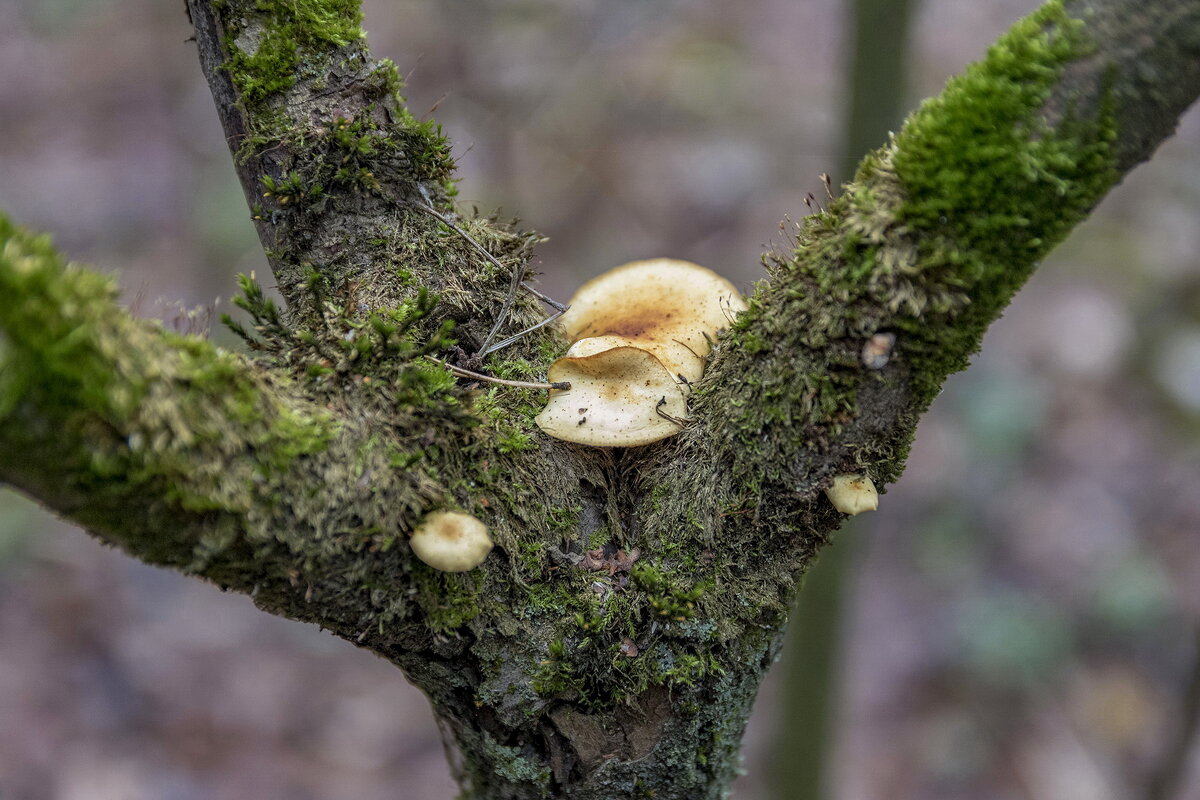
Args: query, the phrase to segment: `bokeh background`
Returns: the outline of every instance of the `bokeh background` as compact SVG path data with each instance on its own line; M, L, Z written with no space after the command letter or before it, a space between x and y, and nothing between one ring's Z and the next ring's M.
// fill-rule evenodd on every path
M906 476L885 495L880 512L849 524L834 546L844 564L837 640L793 645L768 679L748 732L740 800L815 799L797 731L826 730L825 800L1188 800L1200 798L1200 751L1182 736L1197 699L1197 634L1200 618L1200 120L1192 113L1151 163L1141 168L1053 255L990 333L971 370L952 379L922 424ZM375 51L410 76L409 103L419 117L435 108L460 158L463 203L518 216L551 238L539 252L544 288L563 298L586 277L633 258L667 254L712 265L747 288L760 276L758 253L785 242L779 220L804 216L806 194L821 195L820 172L844 181L856 163L845 152L848 0L366 0L366 24ZM262 615L244 598L137 563L101 545L12 492L0 491L0 800L306 800L447 800L455 795L425 699L385 663L311 627ZM227 310L236 272L267 273L196 57L182 3L153 0L0 0L0 206L22 224L51 233L70 256L117 273L136 313L186 321L188 308ZM1033 0L915 0L902 108L935 91L1037 2ZM837 643L841 658L818 694L829 701L828 725L814 708L802 664Z

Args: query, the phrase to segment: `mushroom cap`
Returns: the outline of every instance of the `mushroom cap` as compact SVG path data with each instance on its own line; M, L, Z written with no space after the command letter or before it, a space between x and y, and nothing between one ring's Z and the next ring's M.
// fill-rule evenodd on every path
M659 341L632 338L619 335L610 334L580 339L574 342L563 358L580 358L596 355L602 352L620 347L632 347L643 350L653 355L687 394L688 383L699 379L704 365L704 359L696 354L684 344L673 340Z
M686 400L679 384L656 357L642 348L620 345L611 347L612 341L595 342L584 339L573 345L566 356L555 361L547 371L550 382L570 381L571 389L551 389L546 407L535 418L536 424L549 435L568 441L596 446L634 446L650 443L677 433L682 427L667 417L684 418L687 412Z
M747 308L735 285L713 271L688 261L660 258L627 263L586 282L575 294L560 321L569 339L574 342L589 338L619 337L629 344L649 351L674 375L681 375L691 382L698 379L710 348L708 336L728 326L734 314Z
M412 551L421 561L437 570L449 572L461 572L470 570L482 563L493 548L493 543L486 526L472 515L455 511L439 511L427 515L414 531L409 542Z
M843 474L834 477L832 484L826 491L827 497L838 511L852 516L867 511L875 511L878 507L878 493L871 479L866 474Z

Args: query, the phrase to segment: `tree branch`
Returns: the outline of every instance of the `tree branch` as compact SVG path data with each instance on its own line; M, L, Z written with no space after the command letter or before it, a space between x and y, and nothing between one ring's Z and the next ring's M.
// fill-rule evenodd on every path
M305 455L325 449L340 429L332 414L298 397L286 383L260 376L240 357L130 317L115 304L116 290L111 280L62 261L45 237L30 236L0 215L0 290L7 299L0 311L0 449L6 456L0 464L0 479L17 486L144 561L173 566L245 591L263 580L277 580L284 574L273 555L249 542L252 518L266 516L270 488Z
M248 281L246 304L264 335L255 346L274 352L257 363L131 317L116 305L113 281L62 261L45 237L34 237L0 218L0 389L0 477L143 561L170 566L253 596L257 604L274 613L323 625L342 636L385 652L406 650L395 643L462 624L471 612L459 606L445 607L445 581L410 557L405 536L427 511L447 505L468 507L488 500L456 488L470 472L439 452L442 447L485 459L498 447L491 427L478 430L451 373L421 357L421 349L402 339L400 328L419 319L419 308L362 324L344 320L334 339L343 345L328 359L286 331L270 328L277 314ZM301 376L290 377L281 360L309 356ZM490 515L499 542L517 550L495 519L502 508L497 500ZM505 583L510 572L497 565L492 579ZM468 579L468 597L483 588Z
M309 320L318 314L310 288L319 283L326 295L374 309L400 306L424 287L442 300L433 316L457 322L462 343L475 352L498 324L511 334L535 324L543 314L532 292L523 291L513 298L514 273L524 268L539 237L484 219L458 217L449 198L454 194L449 146L436 122L416 120L403 105L401 80L393 62L372 60L365 44L358 0L188 0L203 70L211 88L246 197L277 282L293 316ZM470 240L480 243L493 258L476 253ZM454 218L450 227L437 221L438 216ZM437 209L432 216L419 212L424 206ZM459 241L451 227L470 236Z
M114 305L111 283L76 268L66 267L44 242L0 222L0 475L107 539L154 563L167 563L251 594L267 611L319 623L405 668L428 695L460 754L456 764L469 797L628 797L632 787L654 788L657 797L720 797L735 772L740 735L761 676L778 644L798 575L841 519L819 492L840 471L867 471L881 484L899 476L917 420L949 373L964 367L988 326L1038 260L1173 128L1175 116L1200 91L1200 12L1194 2L1052 2L1004 36L987 57L926 103L829 206L796 228L794 253L768 256L770 278L717 347L703 382L695 389L692 420L675 440L627 451L581 448L545 437L532 425L544 397L534 389L460 383L426 355L446 359L456 340L475 353L492 334L536 238L488 221L454 216L452 226L418 207L428 201L448 220L451 165L441 134L403 110L395 67L370 60L360 30L357 0L189 0L201 58L278 284L289 304L288 314L276 309L246 280L244 302L255 331L242 331L259 354L254 360L132 320ZM461 575L433 572L407 549L407 532L434 508L462 508L486 522L498 547L479 569ZM483 367L501 380L532 381L542 375L562 344L545 328L534 331ZM514 333L541 317L533 297L522 292L503 324ZM862 349L877 334L895 334L887 359ZM497 258L499 270L461 232Z
M884 484L899 476L919 416L950 373L964 368L986 330L1043 256L1071 230L1128 171L1171 133L1179 115L1200 91L1200 6L1192 2L1139 3L1105 0L1095 3L1048 3L1005 35L986 56L914 113L890 143L864 160L855 179L828 208L797 225L794 253L767 256L771 281L761 287L707 374L696 404L697 424L675 443L667 459L689 463L693 451L718 452L732 476L755 476L752 483L733 478L725 493L805 506L836 472L865 471ZM883 331L897 336L889 361L879 370L861 356L870 337ZM802 529L826 529L816 517L795 523ZM695 490L694 477L680 493Z

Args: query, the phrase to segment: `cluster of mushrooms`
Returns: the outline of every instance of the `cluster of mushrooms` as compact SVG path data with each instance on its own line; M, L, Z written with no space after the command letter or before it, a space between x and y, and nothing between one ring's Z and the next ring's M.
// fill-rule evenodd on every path
M688 413L686 399L692 383L700 378L713 336L746 306L737 288L711 270L689 262L664 258L627 263L588 282L578 290L561 319L562 328L572 343L567 353L548 368L550 382L570 382L570 390L551 389L547 407L536 418L536 424L547 434L567 441L596 446L636 446L654 442L677 433Z
M549 366L547 378L552 384L567 383L570 388L550 390L548 404L534 421L548 435L571 442L599 447L627 447L649 444L679 432L688 415L687 398L693 383L701 377L713 337L747 306L734 285L707 268L681 260L661 258L624 264L586 283L577 291L559 322L572 344L565 355ZM409 541L415 556L433 568L449 572L468 571L482 562L494 546L486 526L474 516L458 511L438 511L426 516ZM878 495L868 475L838 475L825 493L838 511L851 515L878 508Z

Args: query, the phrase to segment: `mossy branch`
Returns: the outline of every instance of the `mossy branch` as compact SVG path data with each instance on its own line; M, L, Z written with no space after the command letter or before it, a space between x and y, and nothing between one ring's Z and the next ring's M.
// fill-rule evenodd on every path
M243 590L256 582L280 577L247 539L250 517L261 516L271 500L265 490L307 455L323 451L340 427L331 413L299 398L284 382L261 376L241 357L151 323L133 319L116 304L117 289L110 279L63 261L46 238L30 235L0 215L0 291L7 300L0 307L0 453L0 478L24 490L142 560L173 566Z
M541 435L531 422L543 399L533 389L472 386L425 356L453 359L452 338L470 354L488 339L528 327L541 316L531 296L509 297L537 239L489 220L459 217L452 207L451 162L439 131L404 111L394 66L370 60L361 32L358 0L188 0L201 56L256 223L289 309L273 308L249 280L242 286L255 329L240 328L258 355L248 359L132 319L115 306L112 282L63 263L47 243L0 220L0 476L143 560L171 565L250 594L268 611L320 624L396 662L426 691L463 754L456 763L468 797L720 797L736 769L738 742L758 681L773 656L799 574L842 519L819 492L838 471L867 471L881 485L899 476L918 417L1044 254L1171 131L1178 115L1200 91L1200 6L1182 0L1049 2L916 113L886 147L870 155L830 207L797 226L794 252L768 255L769 278L718 344L683 434L659 445L616 452L568 445ZM434 572L412 558L405 540L415 521L434 508L463 509L486 521L498 546L481 568L461 575ZM562 350L554 335L541 328L482 366L496 377L528 383ZM512 305L505 331L494 332L495 319Z
M508 335L537 323L541 310L533 294L523 289L514 300L508 298L538 239L495 220L460 218L453 205L453 165L448 143L435 121L417 119L405 108L399 71L391 61L372 59L365 45L359 0L188 0L201 62L215 100L252 217L291 317L310 322L320 309L310 289L316 273L329 296L353 300L369 309L400 306L423 286L443 299L436 316L456 322L463 348L480 351L498 320Z
M728 490L772 498L811 498L837 472L864 471L883 484L899 477L918 418L952 372L964 369L986 330L1044 256L1138 163L1148 158L1200 91L1200 6L1193 2L1051 1L1007 32L980 61L923 104L885 146L865 158L854 179L826 209L796 225L794 251L766 256L769 278L751 300L751 310L739 318L701 388L694 431L677 443L670 458L686 462L696 449L719 453L735 475L756 475L751 485ZM872 353L879 341L886 341L886 353Z
M136 318L119 308L112 280L62 260L46 237L33 236L0 217L0 381L0 481L13 485L143 561L170 566L253 596L258 604L284 616L317 622L351 639L391 622L393 636L406 635L404 624L420 617L423 631L430 624L411 593L413 565L397 544L428 505L446 500L446 488L425 469L426 455L412 441L437 425L439 437L463 436L470 422L459 410L452 375L420 359L421 349L393 339L405 320L402 312L364 324L379 354L389 357L392 381L374 386L360 374L374 354L349 336L344 356L358 366L347 380L362 387L355 413L312 398L311 387L335 382L325 370L296 376ZM369 408L382 403L394 408L387 431L379 429ZM264 297L248 290L246 305L263 316Z

